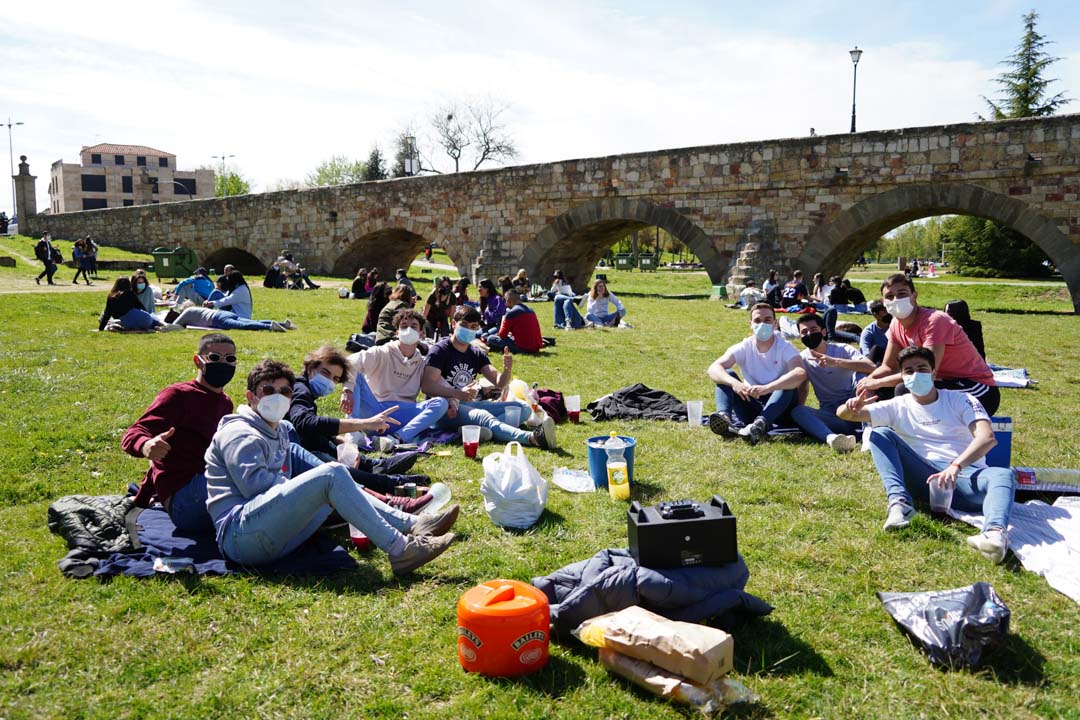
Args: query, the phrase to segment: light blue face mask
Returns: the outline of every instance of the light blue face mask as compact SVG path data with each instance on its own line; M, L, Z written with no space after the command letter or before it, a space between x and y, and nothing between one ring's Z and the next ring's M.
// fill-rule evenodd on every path
M933 377L932 373L922 372L916 372L911 374L905 374L903 377L903 382L906 388L913 394L920 397L928 395L932 390L934 386Z
M460 342L464 344L469 344L475 339L478 334L478 331L469 329L461 326L458 326L455 331L455 338Z
M323 397L328 395L333 392L335 384L334 382L320 373L316 372L309 379L309 385L314 393L318 397Z
M763 342L771 338L774 333L774 328L772 324L764 323L752 323L752 331L756 339Z

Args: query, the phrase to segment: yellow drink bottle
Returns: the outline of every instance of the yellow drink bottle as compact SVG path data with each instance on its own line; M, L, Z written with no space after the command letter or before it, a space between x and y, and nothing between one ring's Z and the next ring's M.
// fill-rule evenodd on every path
M630 499L630 489L627 464L623 452L626 445L623 441L619 439L616 433L612 432L609 438L603 445L608 457L606 465L609 494L614 499L621 500Z

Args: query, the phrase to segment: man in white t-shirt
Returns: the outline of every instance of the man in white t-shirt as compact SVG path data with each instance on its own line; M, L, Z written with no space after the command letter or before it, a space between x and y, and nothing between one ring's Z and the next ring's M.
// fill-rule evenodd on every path
M708 375L716 385L717 412L710 415L709 424L714 434L723 435L730 434L737 425L743 425L738 434L754 445L764 438L770 427L794 403L797 388L807 379L799 352L777 332L775 312L768 303L757 303L750 309L751 336L727 349L724 354L709 366ZM744 379L730 371L736 364Z
M807 434L838 452L851 452L857 445L855 436L859 424L838 418L835 411L854 395L854 378L856 373L869 374L877 366L849 345L829 343L824 339L827 331L823 319L816 314L804 314L799 317L797 325L801 341L806 348L801 354L809 383L813 388L820 408L815 409L804 404L807 396L807 382L800 386L798 403L791 411L792 420Z
M996 444L988 415L979 400L964 391L938 390L934 385L935 355L930 348L912 346L900 351L897 360L903 382L910 393L880 403L865 388L837 410L837 415L845 420L871 422L870 448L875 465L882 479L889 502L888 516L883 529L890 530L906 527L915 513L912 496L926 502L929 496L928 483L937 483L938 487L953 488L952 506L965 511L982 511L984 519L983 531L966 541L994 563L1001 563L1008 550L1007 526L1015 489L1015 476L1011 468L988 467L983 458Z

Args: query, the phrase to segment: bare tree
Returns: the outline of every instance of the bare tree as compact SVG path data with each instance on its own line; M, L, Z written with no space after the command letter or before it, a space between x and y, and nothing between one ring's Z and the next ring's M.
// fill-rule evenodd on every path
M466 106L466 111L464 115L456 102L442 107L432 116L430 122L437 136L437 141L439 145L454 163L454 173L459 171L461 157L465 148L471 144L472 126L465 123L472 118L472 106Z
M484 162L506 160L516 158L518 152L513 140L500 119L507 108L503 103L487 98L483 100L468 103L466 107L469 114L468 133L470 144L474 146L473 170L478 169Z

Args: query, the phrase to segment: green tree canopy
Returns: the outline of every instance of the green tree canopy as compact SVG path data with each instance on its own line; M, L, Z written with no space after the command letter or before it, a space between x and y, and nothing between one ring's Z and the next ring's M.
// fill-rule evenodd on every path
M364 167L363 179L366 181L382 180L388 177L387 171L379 148L376 146L371 149L368 159Z
M251 188L250 183L246 180L236 171L229 170L223 175L215 175L215 196L219 197L241 195L251 193Z
M334 155L328 160L323 162L305 177L306 184L311 187L315 187L356 183L364 180L364 163L360 161L355 161L345 156Z
M942 225L941 238L946 243L948 259L953 268L963 274L981 277L1043 277L1050 274L1049 260L1044 252L1019 233L993 221L971 216L955 216L947 219Z
M1048 98L1048 86L1058 80L1045 77L1045 71L1060 58L1050 56L1044 48L1052 42L1036 31L1037 12L1033 10L1022 17L1025 30L1023 37L1011 56L1001 63L1012 69L1001 74L995 81L1001 87L1001 96L996 101L983 97L990 109L990 117L981 119L999 120L1013 118L1053 116L1057 109L1071 101L1061 92Z

